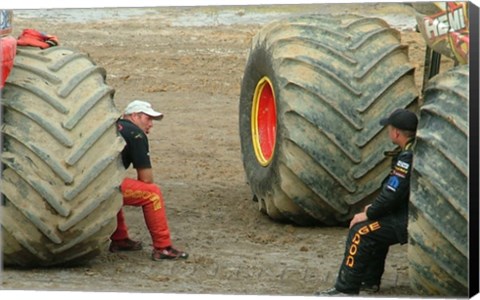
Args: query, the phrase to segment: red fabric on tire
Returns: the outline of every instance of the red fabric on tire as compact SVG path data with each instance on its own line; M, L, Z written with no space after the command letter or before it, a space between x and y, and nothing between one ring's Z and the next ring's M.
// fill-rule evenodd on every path
M38 47L42 49L48 48L52 46L58 45L58 38L55 36L42 33L34 29L24 29L21 35L18 37L17 44L21 46L29 46Z
M1 77L0 84L0 88L3 88L6 80L13 66L15 56L16 52L16 40L12 37L5 37L1 39L0 44L1 51L0 56L1 60L0 61L1 67L0 71Z

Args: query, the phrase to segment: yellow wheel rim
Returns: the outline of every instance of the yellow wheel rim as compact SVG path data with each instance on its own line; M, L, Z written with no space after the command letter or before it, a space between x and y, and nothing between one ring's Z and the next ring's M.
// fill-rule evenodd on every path
M252 106L251 125L253 146L257 160L264 167L269 165L274 157L276 138L277 117L275 95L272 84L268 77L263 77L257 84L254 95Z

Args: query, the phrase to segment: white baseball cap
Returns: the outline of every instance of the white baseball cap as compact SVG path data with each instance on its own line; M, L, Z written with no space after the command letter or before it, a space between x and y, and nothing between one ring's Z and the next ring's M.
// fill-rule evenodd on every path
M159 112L155 111L150 103L142 100L134 100L128 104L124 111L124 114L127 115L134 113L144 113L150 116L156 120L160 120L163 118L163 114Z

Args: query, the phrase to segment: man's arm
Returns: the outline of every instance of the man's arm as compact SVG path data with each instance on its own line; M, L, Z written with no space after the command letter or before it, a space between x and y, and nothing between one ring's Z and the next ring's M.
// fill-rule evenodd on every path
M403 195L409 192L409 187L410 173L412 161L412 153L405 153L400 156L398 161L388 179L383 186L379 195L372 204L367 205L362 212L356 214L351 221L349 228L351 228L356 224L371 219L369 220L377 219L389 213L397 207L404 198Z
M410 185L410 175L413 157L411 151L400 154L397 162L388 179L384 184L378 197L374 201L371 206L368 207L365 212L368 219L377 219L392 212L391 211L396 209L405 198L405 194L409 195Z
M147 183L153 183L153 172L152 168L138 168L137 171L137 179L140 181Z

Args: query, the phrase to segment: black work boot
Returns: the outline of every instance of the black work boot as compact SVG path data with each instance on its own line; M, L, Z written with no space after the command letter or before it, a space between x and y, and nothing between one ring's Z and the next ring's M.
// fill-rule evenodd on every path
M368 283L362 282L362 284L360 288L361 291L369 292L374 293L378 292L380 289L380 284L378 283Z
M140 241L135 241L128 238L120 240L112 240L109 247L110 252L114 252L112 253L123 251L137 251L142 250L142 242Z
M316 296L352 296L357 294L351 293L353 294L348 293L345 293L338 290L334 287L321 291L318 291L313 294Z

